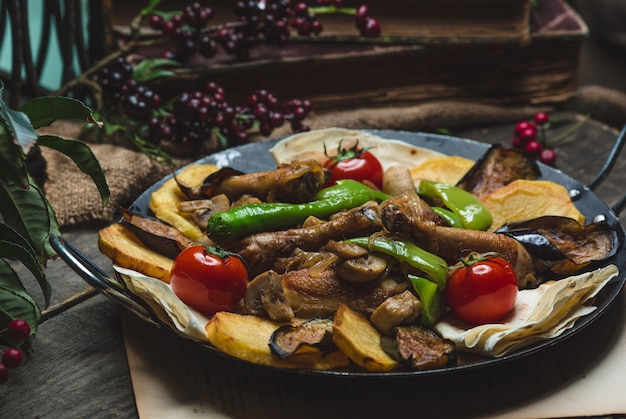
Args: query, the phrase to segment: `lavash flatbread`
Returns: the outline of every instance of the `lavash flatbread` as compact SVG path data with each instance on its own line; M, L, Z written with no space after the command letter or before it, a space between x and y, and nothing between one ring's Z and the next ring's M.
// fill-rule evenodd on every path
M542 340L555 338L574 325L576 320L595 311L596 307L589 303L608 282L619 273L616 265L610 265L593 271L546 283L533 290L523 290L519 292L514 310L500 323L475 326L464 324L451 314L447 315L434 327L443 337L452 341L457 345L456 349L493 357L499 357Z

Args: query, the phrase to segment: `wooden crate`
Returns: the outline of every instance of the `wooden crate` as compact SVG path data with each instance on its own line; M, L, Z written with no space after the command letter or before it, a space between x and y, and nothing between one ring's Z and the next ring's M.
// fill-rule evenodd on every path
M166 96L193 89L210 80L222 85L227 91L227 99L232 103L243 102L255 89L266 88L281 99L310 98L317 108L329 108L411 103L440 100L462 100L501 104L561 102L573 96L577 85L577 73L580 47L587 34L587 26L565 0L541 0L533 10L528 9L527 26L521 23L522 8L528 6L526 1L504 0L483 3L506 3L510 6L516 5L517 24L507 31L509 36L495 36L466 32L459 36L425 35L419 23L421 18L393 9L411 1L391 0L385 12L396 17L383 26L384 37L380 39L365 39L346 33L346 29L325 31L323 36L310 39L296 38L283 47L260 45L253 50L249 61L241 62L223 53L209 60L196 56L177 72L175 80L155 81L152 86ZM147 56L157 56L168 46L161 45L140 51ZM435 2L428 0L427 4L469 3L475 5L483 1L443 0Z

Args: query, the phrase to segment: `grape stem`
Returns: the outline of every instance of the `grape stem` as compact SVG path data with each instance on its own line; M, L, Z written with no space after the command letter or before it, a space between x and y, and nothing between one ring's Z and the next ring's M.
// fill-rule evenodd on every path
M356 12L356 8L338 7L334 5L326 6L309 7L308 10L313 13L318 14L331 14L335 13L349 15L355 16Z

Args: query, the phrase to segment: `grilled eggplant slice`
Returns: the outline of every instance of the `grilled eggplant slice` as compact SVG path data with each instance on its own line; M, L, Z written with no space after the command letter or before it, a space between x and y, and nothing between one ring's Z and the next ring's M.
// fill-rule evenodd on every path
M290 324L279 327L272 335L270 339L269 345L272 352L281 358L285 358L294 354L297 350L303 346L311 346L323 350L333 346L332 335L332 326L333 322L332 318L312 318L298 325L292 325Z
M389 352L391 356L401 361L415 370L430 370L444 367L454 362L456 358L456 352L454 343L441 337L431 330L415 325L409 326L401 326L394 329L393 337L385 337L383 346L385 350Z
M141 216L121 207L120 210L123 216L122 223L130 229L140 240L147 247L169 258L174 259L182 250L191 245L193 241L182 234L179 230L156 219Z
M530 157L521 150L503 147L501 144L495 144L486 152L456 185L480 198L487 195L517 179L535 180L542 174L535 160Z
M527 221L510 224L497 231L514 238L524 246L533 256L539 260L554 273L560 275L569 275L577 272L594 262L603 261L616 253L619 243L617 232L606 223L593 223L584 225L571 218L555 216L544 216Z

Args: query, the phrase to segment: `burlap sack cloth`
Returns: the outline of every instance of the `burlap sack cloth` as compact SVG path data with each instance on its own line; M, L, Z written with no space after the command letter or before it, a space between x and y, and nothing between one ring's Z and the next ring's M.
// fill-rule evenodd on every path
M43 148L42 153L46 163L46 180L44 190L61 226L81 225L90 222L109 222L115 218L117 206L128 206L142 191L172 171L171 166L153 161L142 153L109 144L91 144L91 148L103 168L111 194L108 204L103 206L97 190L90 178L79 170L68 158L54 151ZM411 106L370 108L332 112L314 113L305 120L312 129L331 127L340 127L354 129L384 129L418 131L432 131L441 127L450 130L516 121L530 117L539 110L552 110L551 108L526 106L510 107L462 102L435 102ZM596 86L582 87L575 99L560 107L591 115L594 119L619 128L626 122L626 94ZM70 128L57 127L55 134L72 138L78 134L76 127ZM288 135L290 131L286 128L274 131L272 138Z

